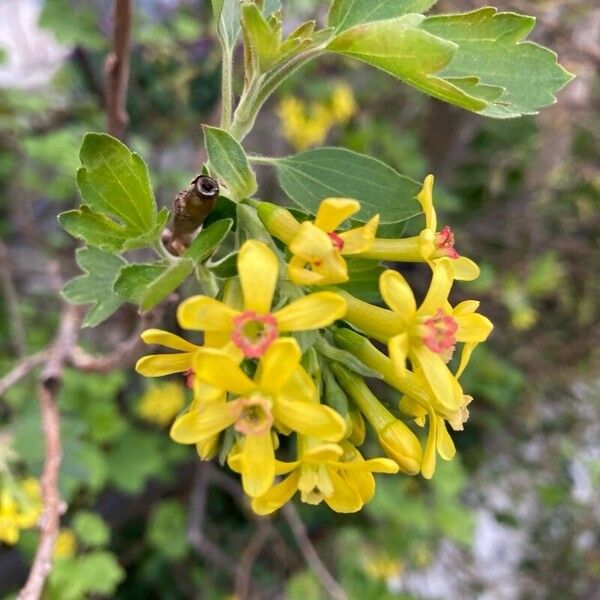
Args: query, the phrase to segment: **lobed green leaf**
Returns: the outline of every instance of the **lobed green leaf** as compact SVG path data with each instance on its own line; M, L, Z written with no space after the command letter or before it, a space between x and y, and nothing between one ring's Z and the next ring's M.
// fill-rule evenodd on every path
M85 273L67 283L62 291L63 296L70 302L74 304L93 304L82 322L84 327L95 326L104 321L120 307L124 300L113 292L113 287L121 270L127 262L122 258L95 248L82 248L77 250L76 259L78 264Z

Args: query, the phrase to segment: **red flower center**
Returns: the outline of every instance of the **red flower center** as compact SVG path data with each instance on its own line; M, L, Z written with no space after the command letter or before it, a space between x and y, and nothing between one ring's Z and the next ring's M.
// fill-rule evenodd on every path
M436 233L434 243L439 255L448 257L454 259L461 257L454 247L455 242L455 238L453 233L449 226L445 226L440 232Z
M194 373L193 369L190 368L183 373L184 379L185 377L185 382L186 386L190 389L193 389L194 379Z
M444 313L442 309L438 309L435 315L425 320L423 324L425 331L423 338L423 343L433 352L440 354L444 353L452 349L456 344L456 334L458 327L457 321L452 317Z
M276 318L271 314L260 315L253 311L248 310L233 318L234 327L230 337L236 345L242 350L247 358L258 358L262 356L270 346L278 338L278 331Z
M327 234L331 240L333 247L339 251L340 253L343 249L344 245L344 240L337 233L333 232L332 232L327 233Z

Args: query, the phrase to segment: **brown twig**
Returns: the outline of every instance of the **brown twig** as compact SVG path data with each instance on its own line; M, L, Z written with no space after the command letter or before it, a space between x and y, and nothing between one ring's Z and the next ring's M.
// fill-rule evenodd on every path
M107 130L110 134L120 139L123 137L128 120L128 115L126 109L126 102L129 74L129 57L131 41L131 27L133 8L133 0L113 0L113 19L114 23L113 50L107 57L105 62Z
M0 239L0 281L8 315L10 324L11 336L14 349L19 357L23 357L26 353L26 342L25 327L19 309L19 301L10 266L10 260L8 250L5 244Z
M45 442L45 458L41 482L44 509L40 522L40 539L27 581L18 596L18 600L39 600L45 581L51 569L53 552L60 525L60 517L65 508L58 489L59 470L61 459L60 418L56 398L60 388L65 363L76 340L81 318L80 311L69 305L63 314L58 333L48 353L47 360L40 379L38 394Z
M320 581L323 587L330 597L336 600L348 600L348 596L344 590L331 574L319 556L310 540L305 526L293 504L287 503L281 510L281 511L289 526L296 542L309 567Z
M259 523L256 528L254 533L240 556L238 570L235 582L235 597L242 600L248 597L250 589L251 575L253 567L265 544L272 534L272 530L267 523Z
M48 355L48 350L44 348L44 350L24 358L17 362L11 371L10 371L0 379L0 397L11 387L16 384L30 373L32 369L43 363L46 359Z
M99 356L94 356L89 354L79 346L74 346L69 356L70 364L81 371L97 373L108 373L114 370L130 366L139 356L140 352L144 345L140 337L140 335L144 330L153 326L160 321L163 313L164 304L151 311L144 314L130 337L120 343L114 351L108 354Z

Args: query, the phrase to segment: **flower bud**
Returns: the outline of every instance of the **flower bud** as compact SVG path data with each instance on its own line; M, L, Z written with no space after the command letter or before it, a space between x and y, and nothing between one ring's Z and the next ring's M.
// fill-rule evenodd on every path
M409 475L416 475L421 470L422 454L421 446L418 439L412 431L400 420L395 419L382 428L378 433L378 440L387 455L394 459L398 464L403 472Z
M300 225L291 212L284 208L268 202L260 202L257 211L258 217L270 233L288 245L297 233Z

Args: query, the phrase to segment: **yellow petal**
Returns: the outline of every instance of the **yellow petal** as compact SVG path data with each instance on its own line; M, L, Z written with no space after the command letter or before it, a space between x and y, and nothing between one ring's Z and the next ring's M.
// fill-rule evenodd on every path
M207 331L231 331L233 327L233 319L238 313L218 300L205 296L196 296L187 299L179 305L177 312L177 318L181 327L185 329Z
M416 302L412 290L404 277L398 272L391 270L386 270L380 275L379 285L382 296L387 305L406 322L411 321L416 312Z
M273 409L275 418L293 431L329 442L336 442L343 438L345 431L345 421L339 414L329 407L311 402L290 401L279 395Z
M419 252L420 256L423 261L429 261L429 257L434 253L436 249L435 244L435 232L430 229L426 228L420 232L418 238L418 242Z
M455 306L452 312L452 316L456 318L457 316L469 314L476 312L480 305L480 301L470 300L465 301L461 302Z
M277 282L278 272L278 261L274 253L262 242L254 240L248 240L242 246L238 255L237 264L244 301L245 310L252 310L260 314L265 314L270 312L273 297Z
M467 366L473 351L478 344L479 343L465 343L462 350L461 355L459 366L456 373L455 377L458 378L461 376Z
M327 469L334 490L333 494L324 499L330 508L339 513L351 513L359 511L363 507L363 502L358 491L343 478L338 475L332 467Z
M323 257L319 265L313 265L313 271L320 275L323 278L319 281L319 285L344 283L348 281L349 277L348 275L347 264L338 251L331 251Z
M312 263L321 260L327 254L331 253L333 249L331 240L327 234L309 221L305 221L301 225L298 232L289 245L290 251L295 255L301 257L307 261Z
M388 458L376 458L372 459L351 462L339 463L334 463L334 467L348 471L365 471L379 473L394 474L399 471L399 466L395 461Z
M289 401L306 402L318 402L317 391L316 387L312 379L302 367L298 367L286 384L281 390L279 395Z
M206 461L210 460L215 457L219 449L219 434L211 437L204 439L196 443L196 450L198 455L201 459Z
M454 411L458 408L455 397L452 382L453 376L444 362L441 357L424 346L416 345L411 352L411 356L416 364L422 371L424 377L432 393L438 402L445 408L450 411Z
M176 419L171 428L170 433L171 438L175 441L182 444L194 444L219 433L234 423L235 419L234 414L230 409L230 403L210 403L200 409L196 408L190 410Z
M436 417L438 420L437 443L437 450L442 458L447 461L452 460L456 453L456 449L453 441L446 428L445 421L440 417Z
M428 292L422 304L417 311L419 315L431 315L436 314L437 310L445 306L453 283L452 274L452 270L450 264L450 259L445 258L437 261L434 267L432 278Z
M346 311L346 301L339 295L332 292L317 292L303 297L291 303L275 313L279 331L298 331L316 329L330 325L334 321L343 317Z
M460 342L481 342L485 341L493 329L493 325L489 319L477 313L454 316L458 324L458 329L456 333L456 339Z
M270 346L260 360L255 379L257 385L260 389L272 394L278 393L281 389L289 380L293 374L298 368L301 356L301 350L297 341L293 338L279 338Z
M266 494L273 484L275 476L275 462L273 444L270 430L262 435L249 435L245 437L240 454L242 461L242 483L245 493L253 498Z
M302 453L302 461L321 462L337 461L344 453L341 447L337 444L330 443L328 444L320 444L307 450Z
M251 505L255 513L259 515L268 515L279 509L285 504L292 499L297 490L298 481L300 474L298 470L296 470L279 483L274 486L265 494L261 496L253 498Z
M314 224L320 229L325 232L333 232L348 218L360 210L360 203L353 199L341 198L329 198L322 201L319 206Z
M419 472L422 458L422 450L418 439L415 435L405 424L398 420L394 420L383 428L378 433L378 439L385 453L396 461L403 472L409 475L414 475Z
M345 231L339 234L344 243L341 253L344 255L352 255L367 251L372 247L373 243L379 223L379 215L376 215L367 223L364 226Z
M208 384L223 390L226 390L238 395L242 395L250 392L257 388L255 383L247 377L232 358L221 351L212 349L205 349L196 353L193 362L193 369L196 377Z
M389 355L395 369L399 377L404 377L406 374L406 364L409 348L409 339L407 333L401 333L389 339L388 346Z
M322 282L323 276L315 272L305 268L306 262L304 259L295 256L290 261L288 265L288 278L294 283L298 285L306 285L304 286L318 285Z
M204 347L211 348L222 349L232 356L235 351L240 352L240 363L244 355L242 351L231 341L231 335L229 331L226 332L222 331L206 331L204 334Z
M461 255L458 259L451 259L451 265L454 279L458 281L472 281L476 279L480 276L480 268L475 262L468 258Z
M191 368L192 364L192 359L195 353L185 352L183 353L171 354L151 355L145 356L139 359L135 366L135 370L142 375L148 377L157 377L177 373L184 372Z
M437 220L435 211L433 204L432 192L434 181L434 177L430 174L425 178L422 189L418 195L417 198L421 205L425 214L426 224L426 228L435 232L437 229Z
M435 471L437 442L437 429L438 425L436 416L432 413L429 414L429 431L421 468L421 472L424 478L431 479Z
M189 342L181 337L167 331L156 329L147 329L140 336L146 344L152 344L161 345L168 348L182 351L183 352L193 352L198 349L198 346Z

